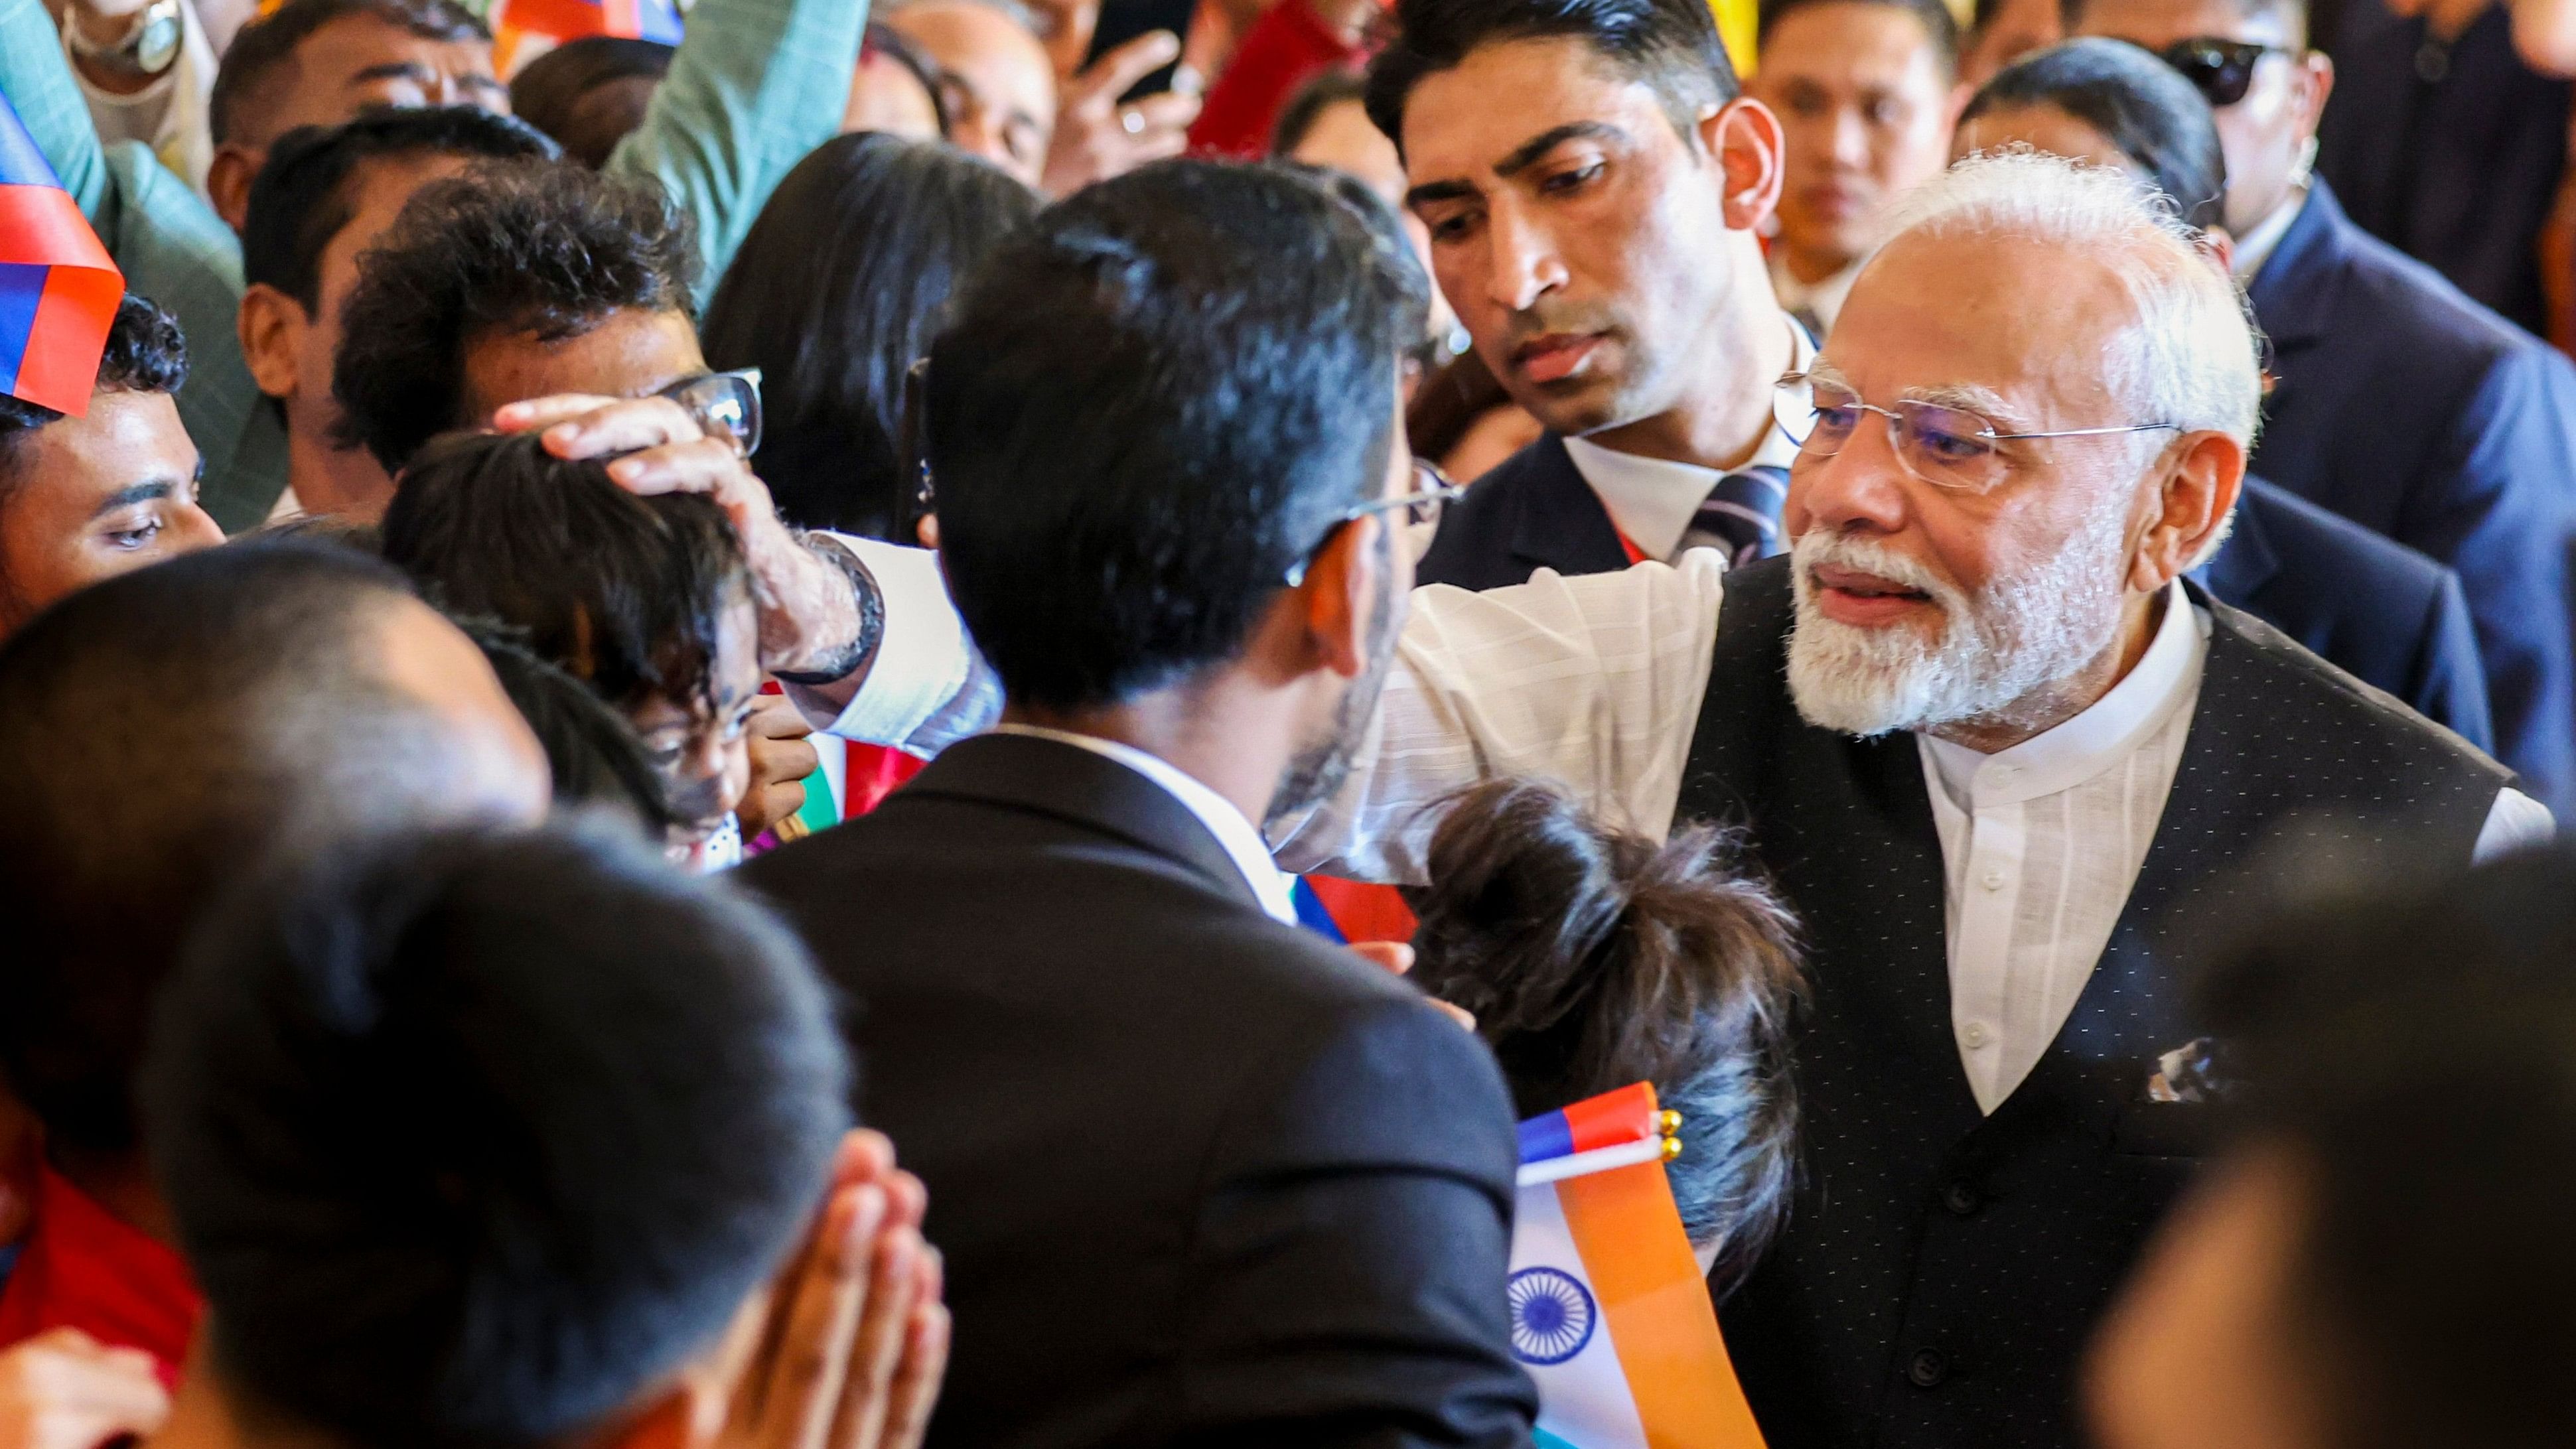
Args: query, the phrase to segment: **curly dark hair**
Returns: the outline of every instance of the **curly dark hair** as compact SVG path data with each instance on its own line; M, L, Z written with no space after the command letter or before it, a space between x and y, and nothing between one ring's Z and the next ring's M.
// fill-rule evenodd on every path
M1683 1150L1667 1169L1686 1232L1695 1243L1722 1241L1710 1281L1721 1297L1751 1271L1784 1218L1794 1185L1797 1106L1791 1070L1791 1031L1805 991L1795 919L1762 878L1741 864L1733 838L1706 827L1684 829L1663 843L1606 827L1555 786L1504 779L1453 796L1428 848L1429 889L1413 896L1419 916L1413 981L1473 1014L1525 1118L1640 1081L1652 1081L1664 1106L1681 1112Z
M185 381L190 369L184 337L176 320L149 300L130 293L123 297L109 329L93 391L175 393ZM16 453L31 432L62 419L64 413L0 394L0 507L14 490Z
M581 335L613 313L628 310L692 313L699 263L692 224L657 188L622 182L560 162L496 162L421 189L379 243L360 258L358 279L343 310L343 342L334 364L333 393L343 413L334 435L345 446L364 446L394 474L435 434L477 421L464 415L464 353L471 340L490 331L533 332L548 342Z

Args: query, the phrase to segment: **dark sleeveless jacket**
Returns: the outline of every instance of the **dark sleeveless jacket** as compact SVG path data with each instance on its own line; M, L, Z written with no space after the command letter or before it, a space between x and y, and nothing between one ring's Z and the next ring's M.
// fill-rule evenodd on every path
M2196 712L2154 841L2103 955L2047 1055L1991 1117L1980 1115L1961 1066L1949 1005L1944 862L1916 741L1909 733L1864 740L1805 725L1791 702L1784 671L1793 608L1785 558L1731 575L1710 680L1680 799L1682 817L1738 823L1807 926L1815 1007L1800 1046L1804 1179L1784 1238L1722 1311L1730 1351L1772 1449L1990 1449L2078 1445L2071 1390L2080 1348L2191 1164L2202 1107L2145 1100L2156 1056L2195 1037L2175 977L2246 895L2245 856L2274 837L2326 842L2395 864L2464 865L2508 772L2453 735L2335 669L2266 625L2192 590L2214 621Z

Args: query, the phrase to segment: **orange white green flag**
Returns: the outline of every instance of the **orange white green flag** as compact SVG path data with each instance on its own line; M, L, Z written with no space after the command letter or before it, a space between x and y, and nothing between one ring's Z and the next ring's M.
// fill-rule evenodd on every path
M1737 1383L1698 1262L1685 1235L1662 1162L1672 1154L1672 1118L1658 1110L1651 1085L1641 1083L1523 1123L1521 1181L1508 1284L1513 1351L1537 1384L1541 1404L1537 1438L1543 1449L1763 1449L1763 1439Z

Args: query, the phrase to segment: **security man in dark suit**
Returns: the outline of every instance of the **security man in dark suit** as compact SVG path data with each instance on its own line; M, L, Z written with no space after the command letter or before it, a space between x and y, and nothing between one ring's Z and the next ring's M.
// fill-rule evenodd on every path
M2329 184L2300 176L2336 71L2308 47L2302 0L2084 0L2069 7L2071 29L2133 41L2165 56L2214 103L2230 181L2228 223L2259 326L2270 340L2272 386L2252 470L2288 490L2456 569L2475 625L2498 752L2554 810L2576 810L2576 608L2566 556L2576 532L2576 370L2548 347L2348 220Z
M1504 1292L1517 1157L1508 1094L1486 1049L1401 980L1301 929L1255 822L1330 790L1387 669L1411 577L1400 527L1441 492L1412 468L1398 412L1397 358L1422 327L1427 291L1392 216L1361 214L1374 200L1282 170L1174 161L1084 190L992 257L929 355L923 437L950 592L1007 696L1001 730L954 745L875 813L762 858L744 876L788 912L852 1002L865 1119L890 1133L932 1192L926 1235L944 1251L956 1346L931 1445L1524 1446L1535 1394L1511 1354Z

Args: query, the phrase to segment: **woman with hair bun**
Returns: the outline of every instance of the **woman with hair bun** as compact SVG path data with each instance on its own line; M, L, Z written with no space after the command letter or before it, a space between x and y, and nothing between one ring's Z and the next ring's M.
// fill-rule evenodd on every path
M1764 882L1740 866L1732 837L1707 827L1679 831L1662 843L1600 825L1564 792L1539 783L1496 780L1455 796L1431 841L1427 863L1431 887L1417 894L1414 980L1432 995L1469 1011L1497 1057L1523 1118L1643 1080L1653 1083L1663 1105L1682 1114L1682 1153L1666 1166L1683 1223L1720 1299L1751 1270L1784 1217L1795 1175L1796 1098L1790 1072L1790 1025L1804 994L1796 922Z

